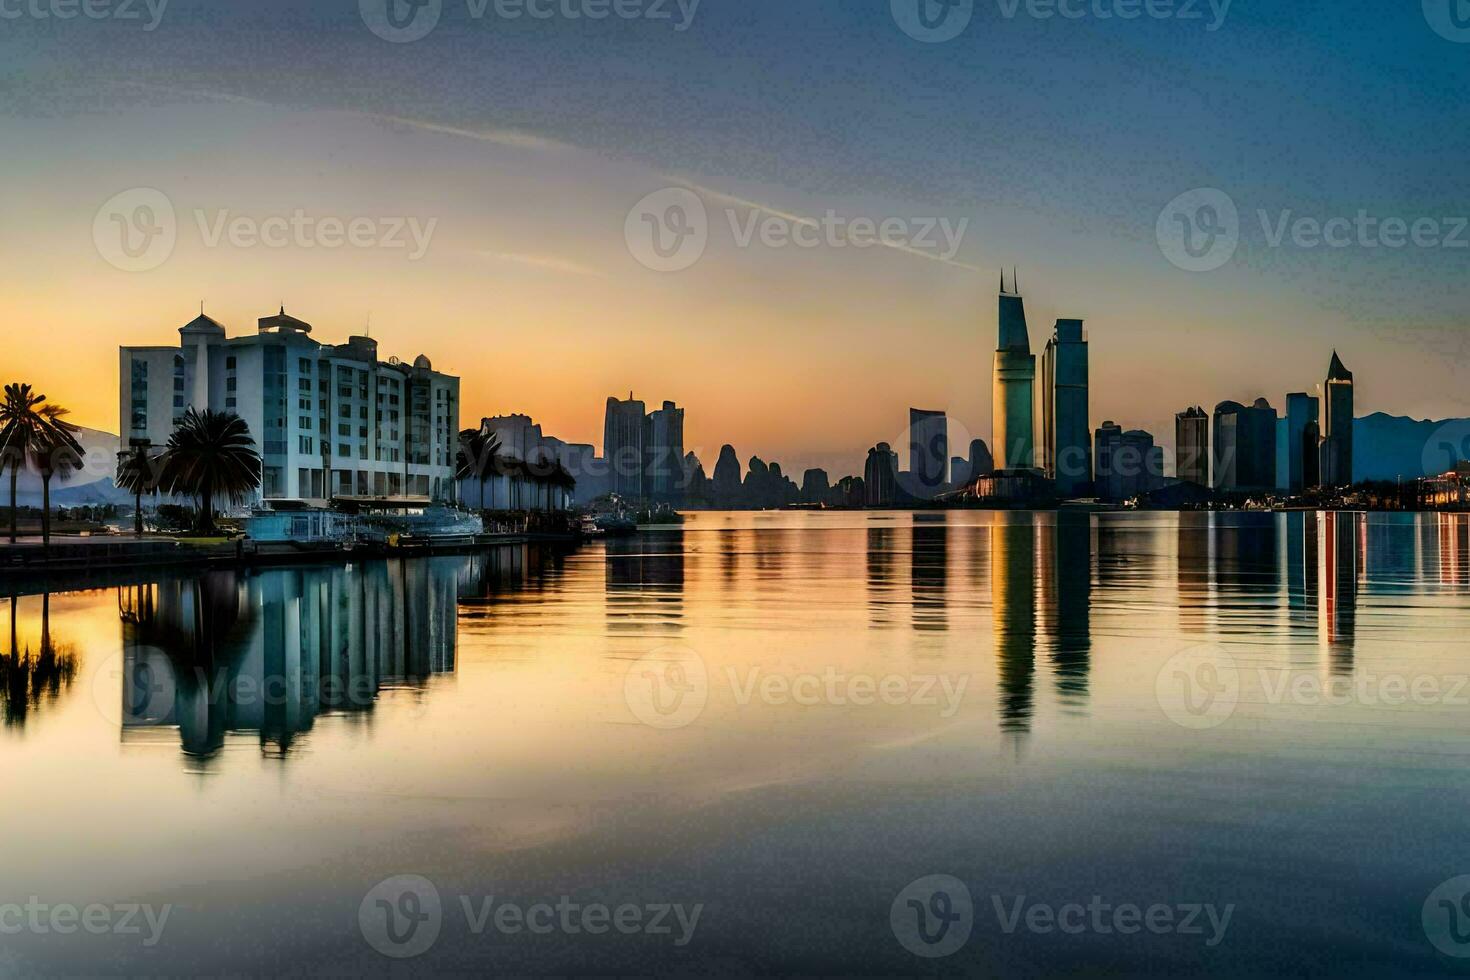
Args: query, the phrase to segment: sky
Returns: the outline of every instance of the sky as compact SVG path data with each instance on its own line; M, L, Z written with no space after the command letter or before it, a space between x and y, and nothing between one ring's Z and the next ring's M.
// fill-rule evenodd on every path
M62 0L0 0L0 286L8 321L0 348L0 377L30 381L90 427L118 431L118 345L170 343L201 306L237 334L283 305L329 343L370 329L384 354L419 355L462 377L462 420L521 411L564 440L599 443L608 394L686 407L686 443L711 468L723 442L799 473L806 464L857 473L868 445L903 444L909 406L949 412L953 450L989 433L998 268L1018 267L1037 353L1058 316L1085 319L1091 346L1091 415L1172 438L1172 415L1188 406L1314 390L1336 348L1356 375L1358 410L1435 418L1470 414L1467 161L1470 157L1470 31L1451 18L1450 1L1064 0L959 0L946 21L937 0L623 0L568 0L401 0L396 32L379 0L91 0L86 13ZM1194 223L1189 253L1170 232L1183 216ZM1332 246L1301 220L1337 224ZM1419 229L1397 245L1384 220Z

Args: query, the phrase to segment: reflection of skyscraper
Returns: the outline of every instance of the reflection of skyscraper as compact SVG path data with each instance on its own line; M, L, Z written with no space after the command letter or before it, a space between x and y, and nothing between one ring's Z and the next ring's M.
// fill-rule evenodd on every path
M1353 482L1353 439L1354 385L1352 372L1348 371L1334 350L1324 388L1324 408L1323 415L1320 474L1323 485L1330 487L1343 487Z
M1041 464L1047 476L1056 481L1058 494L1064 498L1081 495L1093 478L1088 385L1088 344L1081 319L1058 319L1054 336L1048 340L1042 356L1042 425Z
M1322 601L1320 607L1323 637L1331 652L1333 672L1348 673L1352 671L1356 604L1358 585L1358 532L1360 515L1349 512L1328 511L1323 515L1320 540Z
M992 446L996 470L1025 469L1035 466L1033 401L1036 358L1031 352L1023 300L1018 291L1007 294L1002 273L998 318L998 345L993 362L993 433Z
M1203 487L1209 487L1209 417L1201 407L1194 406L1176 415L1176 451L1175 464L1176 476L1179 480Z
M1317 399L1305 393L1289 393L1287 397L1286 419L1287 487L1293 494L1317 485L1318 455L1317 425L1319 408Z
M1043 538L1039 551L1042 567L1037 578L1041 592L1040 615L1049 640L1058 696L1063 703L1073 708L1081 707L1087 700L1090 663L1090 595L1092 571L1091 515L1063 509L1056 514L1055 523L1040 526Z
M941 490L948 480L948 434L947 417L943 411L928 411L910 408L909 429L909 468L916 485L917 492L926 499L931 498Z
M912 532L910 579L914 629L921 631L942 631L947 629L946 603L948 551L947 542L949 529L942 513L937 515L915 515L916 519ZM938 523L926 519L938 518ZM920 523L919 517L927 518Z
M997 512L991 531L992 570L992 612L997 651L1000 701L1000 725L1003 732L1017 734L1029 733L1033 708L1033 683L1036 622L1035 593L1036 588L1034 515L1029 512Z
M682 627L685 572L684 531L677 527L669 530L643 531L635 538L609 538L606 543L605 600L609 629L632 631L646 631L661 625L676 630Z
M870 628L888 628L892 626L892 610L895 603L893 565L893 541L895 533L893 527L869 526L866 533L866 573Z

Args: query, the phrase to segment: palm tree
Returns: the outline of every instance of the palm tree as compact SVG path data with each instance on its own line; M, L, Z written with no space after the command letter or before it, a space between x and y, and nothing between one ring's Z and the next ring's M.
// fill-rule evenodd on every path
M487 433L480 429L463 429L459 435L459 448L456 458L456 478L460 480L474 479L479 483L479 511L485 511L484 490L486 477L499 467L501 445L497 435Z
M39 422L31 432L31 440L26 451L32 466L41 476L41 548L51 548L51 478L68 480L76 470L82 469L82 447L75 434L82 431L63 417L69 412L64 407L45 405L31 408Z
M142 496L146 493L151 494L157 492L158 482L157 461L146 445L134 445L126 452L120 453L115 483L118 488L133 493L135 500L135 535L141 538L143 534Z
M166 493L193 496L199 501L197 529L206 534L214 531L214 500L219 495L235 506L242 505L261 484L262 464L246 422L236 414L211 410L200 411L191 408L176 424L163 455L159 487Z
M28 461L36 436L43 423L41 412L46 397L35 393L29 384L13 383L6 385L3 401L0 401L0 470L7 466L10 470L10 520L9 539L12 544L16 542L18 513L17 494L18 477Z

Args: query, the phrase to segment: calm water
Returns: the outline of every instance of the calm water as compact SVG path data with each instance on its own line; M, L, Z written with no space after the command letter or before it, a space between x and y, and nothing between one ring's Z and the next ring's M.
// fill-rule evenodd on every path
M25 596L1 609L5 696L0 741L0 972L930 973L1188 975L1210 971L1357 974L1453 973L1467 963L1438 951L1470 952L1470 902L1452 878L1470 872L1470 685L1470 522L1466 516L879 514L695 514L684 526L560 555L523 549L488 556L143 580L104 590ZM94 905L96 935L53 911Z

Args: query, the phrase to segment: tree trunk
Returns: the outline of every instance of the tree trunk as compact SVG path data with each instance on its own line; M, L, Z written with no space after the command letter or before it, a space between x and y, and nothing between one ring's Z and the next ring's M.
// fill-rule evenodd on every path
M140 490L135 496L135 535L139 538L143 538L143 519L141 507L142 494Z
M12 462L10 477L10 522L9 537L10 543L14 544L17 539L17 524L18 518L17 489L19 469L19 462Z

